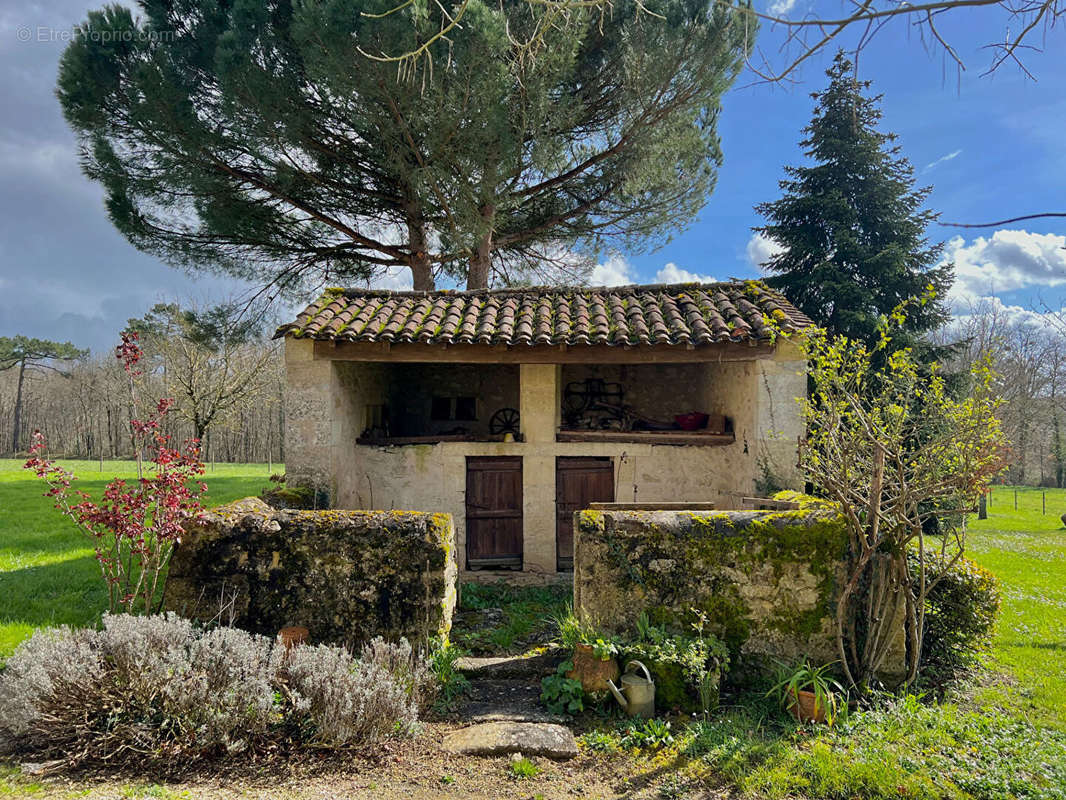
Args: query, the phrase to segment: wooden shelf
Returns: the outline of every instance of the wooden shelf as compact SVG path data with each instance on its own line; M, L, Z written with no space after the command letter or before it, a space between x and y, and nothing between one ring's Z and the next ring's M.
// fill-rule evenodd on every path
M556 437L557 442L574 442L633 443L643 443L659 445L704 446L720 446L733 444L736 436L732 433L721 434L695 431L614 431L572 430L559 430Z
M445 435L435 435L375 438L360 437L356 439L356 444L372 446L396 446L430 444L450 442L471 442L504 443L503 436L478 436L474 434L449 434ZM515 436L515 442L522 442L521 436Z

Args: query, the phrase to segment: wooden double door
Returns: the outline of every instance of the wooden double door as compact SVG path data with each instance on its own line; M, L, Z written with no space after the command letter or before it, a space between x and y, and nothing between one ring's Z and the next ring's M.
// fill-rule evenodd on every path
M613 502L615 497L613 463L610 457L558 457L556 464L556 537L557 570L573 570L574 538L573 513L586 508L593 502Z
M518 457L466 457L466 549L467 569L521 568L523 564L523 486L522 459ZM573 569L573 514L595 502L614 502L614 476L612 459L608 457L557 457L556 462L556 538L557 570Z

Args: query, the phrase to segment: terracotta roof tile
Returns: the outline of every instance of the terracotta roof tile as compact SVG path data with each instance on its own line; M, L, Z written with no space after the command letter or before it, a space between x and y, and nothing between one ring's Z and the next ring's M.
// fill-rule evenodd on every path
M330 289L310 305L292 322L281 326L275 335L324 340L438 344L469 343L541 346L594 344L631 346L669 344L703 345L715 342L765 340L769 338L768 317L789 333L810 325L811 321L778 293L755 281L733 281L724 283L605 287L547 287L457 292L394 292L382 290Z

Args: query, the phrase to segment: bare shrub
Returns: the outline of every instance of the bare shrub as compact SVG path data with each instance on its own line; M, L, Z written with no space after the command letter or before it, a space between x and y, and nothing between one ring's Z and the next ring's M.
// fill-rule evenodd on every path
M437 689L436 677L432 671L430 662L423 653L416 653L406 639L402 639L397 643L387 643L380 637L375 637L361 650L361 661L379 666L391 675L409 695L418 709L423 709L434 701Z

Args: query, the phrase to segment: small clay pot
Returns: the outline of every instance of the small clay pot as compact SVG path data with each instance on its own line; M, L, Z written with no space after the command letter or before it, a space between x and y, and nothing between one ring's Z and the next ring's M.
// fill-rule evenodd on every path
M824 723L826 719L826 708L817 702L817 695L813 692L802 690L795 692L789 690L788 711L800 722L809 722Z
M567 673L567 677L580 680L585 692L608 692L608 681L617 681L621 673L616 659L612 658L605 661L597 658L591 645L585 644L576 644L573 658L574 669Z
M289 650L299 645L306 643L309 636L309 632L307 628L302 626L288 626L282 628L279 632L277 638L279 643Z

